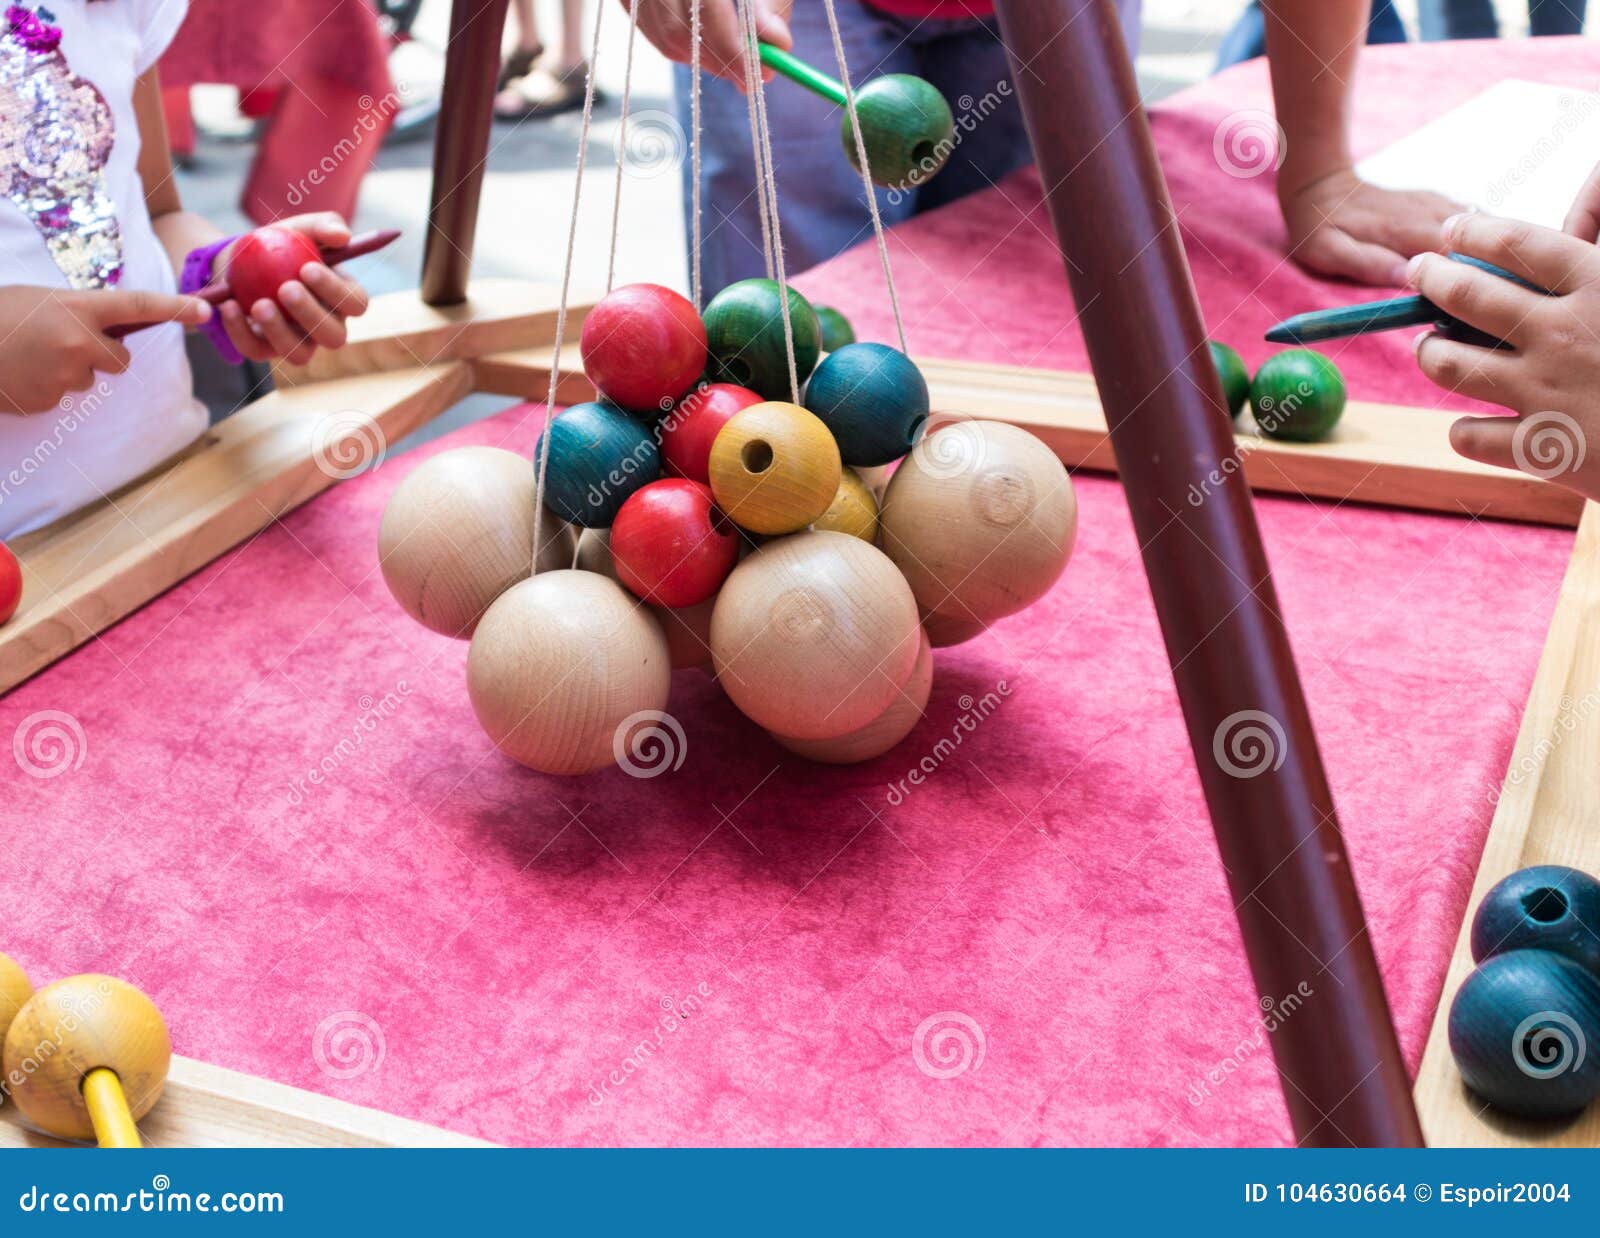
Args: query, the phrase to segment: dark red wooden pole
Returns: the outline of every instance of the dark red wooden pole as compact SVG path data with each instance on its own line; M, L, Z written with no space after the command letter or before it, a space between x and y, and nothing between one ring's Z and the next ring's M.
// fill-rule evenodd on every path
M431 196L421 282L421 298L429 305L458 304L466 298L480 197L488 149L501 42L509 0L453 0L440 113L437 120Z
M1112 0L996 0L999 17L1094 372L1257 990L1280 1005L1271 1041L1294 1130L1305 1145L1411 1146L1423 1142L1410 1089L1243 474L1220 466L1236 449L1178 230Z

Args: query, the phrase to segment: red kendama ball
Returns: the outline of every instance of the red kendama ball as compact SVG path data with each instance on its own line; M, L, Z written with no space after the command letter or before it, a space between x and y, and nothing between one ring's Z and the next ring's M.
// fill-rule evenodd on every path
M722 428L733 415L743 409L763 402L763 396L750 389L729 383L711 383L697 389L674 408L660 425L660 444L664 462L676 473L691 480L703 483L709 483L708 464L712 444Z
M699 380L707 363L707 338L704 324L689 300L672 290L654 284L634 284L618 288L599 301L585 318L580 346L585 373L604 397L634 413L661 414Z
M613 565L621 582L635 595L653 604L675 609L697 605L715 595L738 561L739 539L736 528L716 508L710 487L695 481L674 478L649 483L629 497L619 511L609 533Z
M236 243L228 260L226 278L234 297L247 313L260 299L275 301L283 284L299 279L305 264L321 262L322 255L317 243L304 233L284 228L268 226L248 233Z
M4 543L0 543L0 624L7 622L15 613L19 605L22 591L22 579L20 566L15 556Z

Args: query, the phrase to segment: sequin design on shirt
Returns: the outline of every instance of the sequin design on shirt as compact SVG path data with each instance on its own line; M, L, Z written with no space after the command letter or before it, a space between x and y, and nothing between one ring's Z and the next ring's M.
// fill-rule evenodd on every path
M121 234L104 171L114 144L115 124L110 106L95 85L73 74L60 49L61 33L48 10L12 5L5 10L0 32L0 189L33 222L54 261L73 289L94 289L117 285L124 266Z

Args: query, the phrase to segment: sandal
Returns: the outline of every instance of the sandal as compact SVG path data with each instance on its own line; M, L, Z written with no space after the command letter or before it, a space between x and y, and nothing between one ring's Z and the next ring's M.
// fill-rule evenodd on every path
M583 105L587 72L586 64L581 63L559 75L539 67L512 82L496 99L494 109L495 120L515 122L549 117L580 109ZM605 102L603 93L597 89L594 97L597 105Z
M514 81L529 74L544 53L544 46L540 44L531 49L515 51L505 58L497 80L496 91L503 91Z

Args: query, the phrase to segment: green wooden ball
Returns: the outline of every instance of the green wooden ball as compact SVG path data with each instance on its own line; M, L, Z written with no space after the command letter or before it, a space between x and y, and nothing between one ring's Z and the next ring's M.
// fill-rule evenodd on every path
M1257 372L1250 389L1250 401L1258 429L1267 437L1286 441L1316 442L1331 435L1346 406L1346 388L1338 367L1327 356L1305 349L1296 349L1277 354L1267 360Z
M1250 375L1239 353L1229 345L1211 339L1209 346L1212 361L1219 375L1230 415L1236 419L1248 403L1250 390Z
M704 311L710 357L710 370L714 380L753 389L768 400L792 401L780 287L775 280L756 278L732 283L713 298ZM815 367L820 353L820 330L818 318L808 301L791 286L788 305L798 380L803 386Z
M851 323L840 311L832 307L818 304L814 308L821 331L821 347L824 352L831 353L845 346L856 342L856 337Z
M948 104L937 88L923 78L902 74L889 74L871 80L856 91L856 112L860 120L871 180L886 189L910 189L925 183L943 167L954 148L954 120ZM848 160L859 169L857 146L846 108L841 125L841 138Z

